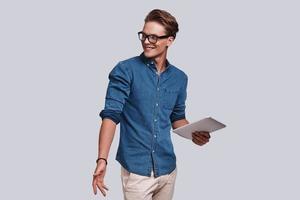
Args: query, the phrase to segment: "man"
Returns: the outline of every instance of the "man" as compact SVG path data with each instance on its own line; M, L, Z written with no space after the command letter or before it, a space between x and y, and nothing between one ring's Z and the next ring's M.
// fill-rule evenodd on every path
M92 183L95 195L97 192L97 187L105 197L108 189L104 182L104 178L106 170L109 151L115 133L116 125L120 122L120 139L116 159L121 165L121 176L124 196L124 200L167 200L172 199L177 171L176 164L176 160L170 135L170 128L175 129L189 123L185 117L185 106L187 82L188 79L186 74L168 62L167 57L167 51L174 41L178 30L178 25L175 18L169 13L163 10L154 9L146 16L144 26L142 31L138 33L144 52L138 56L119 62L109 74L109 83L106 95L105 107L100 113L102 120L99 136L99 147L97 163ZM209 132L195 132L193 135L193 142L198 145L202 145L208 142L210 137Z

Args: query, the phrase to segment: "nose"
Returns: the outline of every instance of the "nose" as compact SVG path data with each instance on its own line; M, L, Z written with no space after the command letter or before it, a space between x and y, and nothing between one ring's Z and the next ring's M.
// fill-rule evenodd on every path
M142 42L146 44L150 44L149 39L147 36L146 39Z

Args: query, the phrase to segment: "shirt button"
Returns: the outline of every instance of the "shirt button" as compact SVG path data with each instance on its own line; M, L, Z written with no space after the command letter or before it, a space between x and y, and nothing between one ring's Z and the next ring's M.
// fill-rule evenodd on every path
M154 138L156 138L156 135L154 135Z
M154 153L156 151L153 150L152 152Z
M161 90L159 89L161 88L157 88L157 91Z
M156 106L158 106L158 103L156 103Z
M155 123L157 120L158 119L154 119Z

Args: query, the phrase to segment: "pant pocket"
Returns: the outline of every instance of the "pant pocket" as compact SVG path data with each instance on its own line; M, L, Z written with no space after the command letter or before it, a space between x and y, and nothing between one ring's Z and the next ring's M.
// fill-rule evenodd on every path
M177 167L169 174L168 179L168 184L174 184L176 179L177 173Z
M130 176L130 172L128 172L125 168L121 166L121 177L123 188L124 189L125 189L129 181Z

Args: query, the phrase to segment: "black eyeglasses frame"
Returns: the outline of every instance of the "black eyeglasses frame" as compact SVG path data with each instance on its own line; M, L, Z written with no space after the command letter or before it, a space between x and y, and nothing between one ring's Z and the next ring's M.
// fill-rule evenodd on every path
M148 39L149 43L154 44L156 44L159 39L162 39L170 37L172 35L168 35L158 36L154 34L147 35L147 33L146 35L143 31L139 31L141 32L138 32L138 36L139 40L143 42L147 39ZM154 36L156 38L155 41L152 41L153 38L151 39L148 38L152 36L152 37ZM142 35L142 36L139 35L143 34ZM145 37L144 38L144 39L141 38Z

